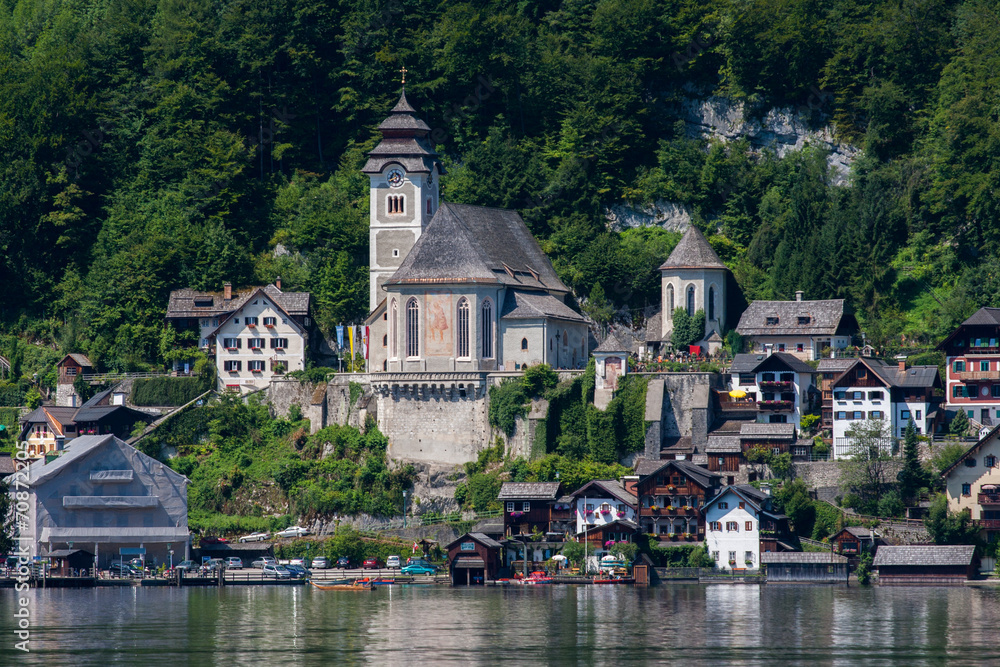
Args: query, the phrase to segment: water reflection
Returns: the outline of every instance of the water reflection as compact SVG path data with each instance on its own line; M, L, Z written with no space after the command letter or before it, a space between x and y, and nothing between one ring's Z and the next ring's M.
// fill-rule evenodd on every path
M128 665L223 664L232 665L394 664L475 665L511 661L518 664L599 665L684 663L694 665L855 664L979 664L993 662L996 629L1000 623L1000 591L957 588L859 588L781 585L672 585L647 590L596 586L491 589L427 587L395 588L368 593L325 591L296 587L233 587L225 589L148 589L126 588L32 591L33 630L31 655L17 655L17 664ZM12 637L14 591L0 592L0 631ZM12 664L10 643L0 646L1 665Z

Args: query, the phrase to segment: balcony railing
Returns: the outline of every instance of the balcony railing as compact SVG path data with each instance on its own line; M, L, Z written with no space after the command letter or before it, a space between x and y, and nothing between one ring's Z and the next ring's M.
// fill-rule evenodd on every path
M786 400L766 400L758 402L758 409L761 411L784 411L793 409L794 402Z
M988 520L980 519L973 522L977 527L985 529L1000 529L1000 520L996 519L992 519Z
M693 507L686 509L682 507L674 507L670 508L662 507L640 507L640 516L698 516L698 510Z
M983 505L1000 505L1000 493L978 493L978 504Z
M966 371L957 373L958 379L965 382L972 381L977 381L1000 380L1000 371Z
M762 391L791 391L793 388L793 383L790 381L762 381L759 385Z

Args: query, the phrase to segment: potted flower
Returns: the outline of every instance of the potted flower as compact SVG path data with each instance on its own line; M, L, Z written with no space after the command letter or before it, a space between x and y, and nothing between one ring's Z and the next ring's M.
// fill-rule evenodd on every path
M669 536L670 540L673 541L677 541L678 539L678 534L676 533L671 533Z
M626 516L626 512L624 511L618 511L616 515L619 519L623 518Z
M650 509L653 511L657 511L659 509L657 505L653 504L654 505L650 505Z
M668 505L666 508L667 511L671 511L675 509L674 508L672 505Z
M732 559L728 561L730 566L735 566L736 562L735 559Z
M753 560L749 559L748 558L745 562L747 568L752 568L753 564Z

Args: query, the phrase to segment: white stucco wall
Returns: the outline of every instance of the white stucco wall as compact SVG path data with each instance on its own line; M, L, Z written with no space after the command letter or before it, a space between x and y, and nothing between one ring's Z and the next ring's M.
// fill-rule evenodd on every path
M226 387L238 385L243 392L265 387L275 375L272 367L275 362L285 363L285 373L305 369L305 356L308 340L301 327L290 317L277 307L263 294L258 294L219 327L215 338L216 350L216 363L220 386ZM226 338L240 338L241 347L232 351L225 349L224 342ZM257 350L250 349L249 344L251 338L264 338L264 348ZM240 371L224 371L226 361L241 361ZM287 338L287 346L284 350L270 347L275 338ZM249 361L264 361L264 371L250 372ZM265 327L264 317L275 317L274 327ZM255 326L246 325L247 316L259 318Z
M741 498L733 492L727 492L713 502L706 510L706 540L710 557L718 553L717 568L725 570L736 568L758 569L759 565L760 542L759 521L756 511L749 503L745 503L745 509L740 509ZM726 522L737 522L737 530L726 530ZM747 552L752 553L752 565L746 565L745 558ZM721 522L721 530L711 530L712 522ZM735 552L735 565L728 563L730 552ZM721 508L720 503L728 503L728 508ZM749 521L752 529L748 531L746 527Z

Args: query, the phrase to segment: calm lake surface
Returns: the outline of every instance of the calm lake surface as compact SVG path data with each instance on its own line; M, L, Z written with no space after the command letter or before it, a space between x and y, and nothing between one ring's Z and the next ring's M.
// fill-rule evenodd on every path
M0 665L171 665L512 664L597 665L677 663L715 665L825 664L961 665L1000 664L1000 590L938 587L861 588L773 585L665 585L650 589L586 586L468 589L441 587L391 588L369 593L322 591L304 587L230 587L225 589L123 588L29 591L32 615L31 654L13 651L15 591L0 589Z

